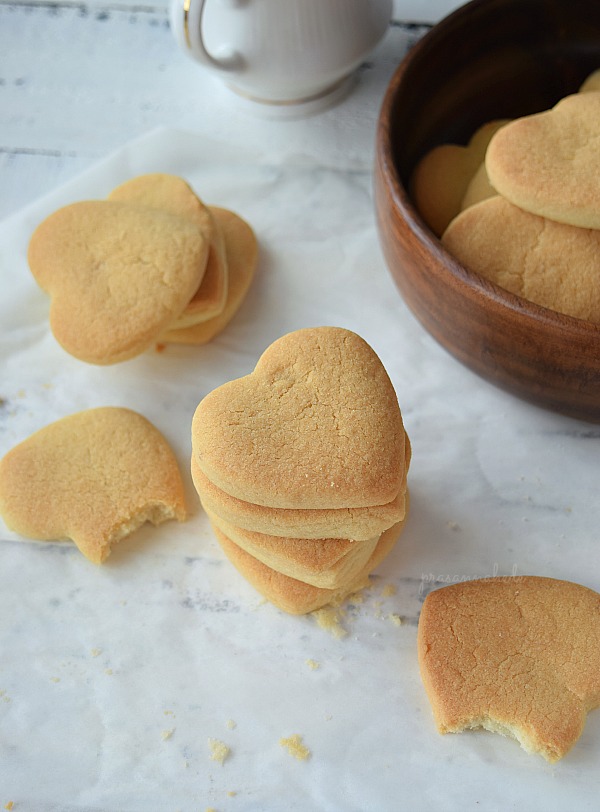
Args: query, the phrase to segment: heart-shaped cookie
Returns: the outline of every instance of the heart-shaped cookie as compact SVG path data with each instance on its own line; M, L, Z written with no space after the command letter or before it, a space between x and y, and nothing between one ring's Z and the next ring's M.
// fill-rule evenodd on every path
M175 214L139 205L114 201L84 201L69 205L55 212L40 224L32 235L28 252L30 268L37 282L51 297L50 326L58 342L75 357L92 363L107 364L131 358L147 349L168 326L181 314L197 289L205 269L210 239L197 225Z
M209 209L215 221L217 228L223 236L227 261L228 277L227 299L223 310L219 315L188 327L180 328L171 327L162 337L165 342L203 345L208 342L224 329L239 309L248 291L256 270L258 258L258 243L254 232L250 225L235 213L226 209L210 206Z
M203 204L188 184L180 177L163 173L153 173L134 177L114 189L107 198L111 200L133 203L168 212L189 220L193 223L204 233L210 236L210 247L203 276L199 287L181 315L176 319L172 326L177 329L188 327L215 317L223 311L227 299L228 281L227 259L223 235L209 208Z
M598 123L600 119L600 92L585 92L571 95L563 99L551 110L517 119L499 130L492 139L486 153L485 163L491 184L502 195L514 204L530 212L560 222L584 228L600 229L600 150L598 146Z
M379 358L363 339L348 330L332 327L300 329L279 339L264 352L251 374L223 385L205 397L196 410L192 425L193 456L200 469L219 489L236 498L267 507L295 509L324 509L366 507L390 503L398 494L405 477L405 433L395 391Z
M411 195L421 216L436 235L440 236L454 216L458 214L468 186L484 159L486 150L491 138L507 121L503 119L489 122L481 126L473 135L467 145L445 144L432 148L420 161L415 168L410 180Z
M405 481L396 497L388 504L368 507L323 509L291 509L271 508L237 499L216 487L200 469L193 457L191 463L191 473L194 485L206 510L217 514L226 521L249 531L284 537L300 537L314 539L329 537L344 538L362 542L382 533L387 528L405 518L408 510L408 492Z
M26 537L44 540L72 539L84 555L95 563L101 563L109 554L113 544L131 533L146 521L158 524L169 519L185 520L184 488L174 454L162 434L144 417L128 409L104 407L73 414L43 428L9 451L0 462L0 512L9 528Z
M351 541L347 539L335 538L310 539L306 538L289 538L264 534L246 530L227 522L205 507L206 512L212 525L217 528L239 547L272 569L297 580L319 587L334 589L353 579L368 561L379 539L379 535L364 541Z
M302 582L274 570L255 558L232 541L217 527L213 527L217 540L230 561L258 592L277 607L291 614L305 614L331 603L340 602L349 595L365 587L368 583L368 576L386 557L392 550L403 528L401 523L390 528L383 533L371 555L360 571L351 575L350 579L333 589L326 589Z
M523 210L500 196L496 196L468 208L452 221L442 238L443 246L466 267L515 294L555 311L600 324L600 231L580 228L546 219Z
M527 751L539 753L552 762L558 760L570 749L581 734L588 711L600 705L600 594L577 584L547 578L513 576L465 582L436 590L428 595L422 607L418 631L418 652L422 676L440 733L454 732L480 727L516 738Z
M579 92L593 92L600 91L600 69L598 69L588 75L588 76L579 88Z
M469 183L467 187L463 198L461 202L460 211L464 210L477 203L497 195L496 191L492 186L489 180L484 162L482 162Z

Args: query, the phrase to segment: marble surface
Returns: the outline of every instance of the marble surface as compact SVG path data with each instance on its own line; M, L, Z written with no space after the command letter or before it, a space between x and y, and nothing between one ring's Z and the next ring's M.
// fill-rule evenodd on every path
M69 544L24 541L0 525L0 808L12 800L15 812L195 812L205 810L256 812L393 812L397 810L593 810L597 808L600 713L592 713L576 748L557 766L525 753L513 742L488 733L438 736L418 672L415 644L420 605L429 590L467 578L528 573L568 579L600 591L597 543L600 512L598 481L599 428L526 405L476 377L447 355L409 314L385 269L373 219L371 167L375 120L384 86L403 52L428 26L395 24L348 98L322 116L298 121L272 121L240 109L222 88L179 59L162 24L151 25L164 11L1 5L0 39L15 34L4 60L3 148L0 171L4 220L0 226L0 455L46 422L79 409L105 404L130 406L152 420L170 440L184 471L192 515L187 523L144 528L120 544L104 567L93 567ZM319 626L314 616L292 618L264 603L221 555L187 477L190 419L197 402L215 386L250 371L263 348L289 329L325 323L352 328L372 344L388 370L397 391L414 454L409 478L413 505L404 535L360 602L345 605L342 638ZM230 328L205 348L173 346L112 367L100 368L78 362L59 348L47 327L47 301L26 268L27 243L34 224L59 205L87 197L101 197L124 178L145 171L171 171L186 177L206 201L236 209L254 225L262 247L258 275L246 302ZM280 746L280 739L298 733L312 753L308 761L296 761ZM210 759L210 739L222 741L232 750L223 765ZM202 108L181 92L201 83ZM84 57L103 30L105 53Z

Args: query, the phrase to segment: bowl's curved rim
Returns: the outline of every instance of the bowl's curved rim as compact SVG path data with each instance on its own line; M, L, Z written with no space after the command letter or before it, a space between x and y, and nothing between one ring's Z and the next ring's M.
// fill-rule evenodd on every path
M448 274L487 300L491 299L498 305L506 308L521 317L534 319L551 327L578 334L600 342L600 325L544 307L514 294L464 266L453 257L421 218L400 176L392 156L391 141L391 111L396 93L409 67L431 43L459 18L469 13L474 7L484 5L489 0L470 0L437 23L422 37L404 57L395 70L389 82L381 104L377 127L376 148L376 158L388 186L394 205L413 233L427 249L443 257Z

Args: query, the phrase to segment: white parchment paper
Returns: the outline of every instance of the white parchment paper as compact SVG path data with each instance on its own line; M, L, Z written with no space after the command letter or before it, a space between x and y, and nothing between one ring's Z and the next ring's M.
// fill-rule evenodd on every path
M186 480L192 516L186 523L143 528L117 547L104 567L93 566L71 544L29 542L0 527L0 807L13 800L15 812L163 812L167 810L377 812L401 810L596 810L599 789L600 714L591 714L577 747L557 766L525 754L516 743L485 732L439 737L419 678L415 642L419 608L427 591L457 580L500 574L536 574L572 580L599 590L599 428L537 409L489 385L458 364L428 336L405 307L385 267L375 230L370 172L333 170L311 163L277 164L267 153L243 153L192 134L161 130L128 145L98 166L0 226L0 455L50 421L84 408L117 404L140 411L164 433L177 453ZM203 516L188 474L191 416L201 398L218 385L251 371L263 350L277 337L296 328L326 324L348 327L363 336L379 354L396 388L413 449L410 519L398 547L377 572L363 602L345 605L343 639L320 627L313 616L291 617L266 604L225 560ZM60 348L47 327L48 300L29 274L25 255L32 230L52 210L76 200L101 197L132 175L160 171L183 175L207 203L234 208L254 226L261 248L259 271L248 298L229 328L206 347L171 346L112 367L93 367L71 357ZM297 733L312 753L306 762L292 758L279 741ZM231 750L223 765L210 759L209 739L224 742Z

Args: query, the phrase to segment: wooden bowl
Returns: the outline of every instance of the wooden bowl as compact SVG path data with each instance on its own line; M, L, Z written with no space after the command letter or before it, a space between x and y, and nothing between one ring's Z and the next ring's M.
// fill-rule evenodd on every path
M441 143L465 144L479 125L496 118L512 118L548 109L564 96L577 91L586 77L600 66L600 1L586 0L473 0L444 19L421 39L396 70L383 101L378 124L374 176L375 207L380 240L388 266L405 301L432 336L461 362L494 384L540 406L591 422L600 422L600 326L543 308L512 294L463 267L445 249L423 221L406 191L413 167L426 151Z

